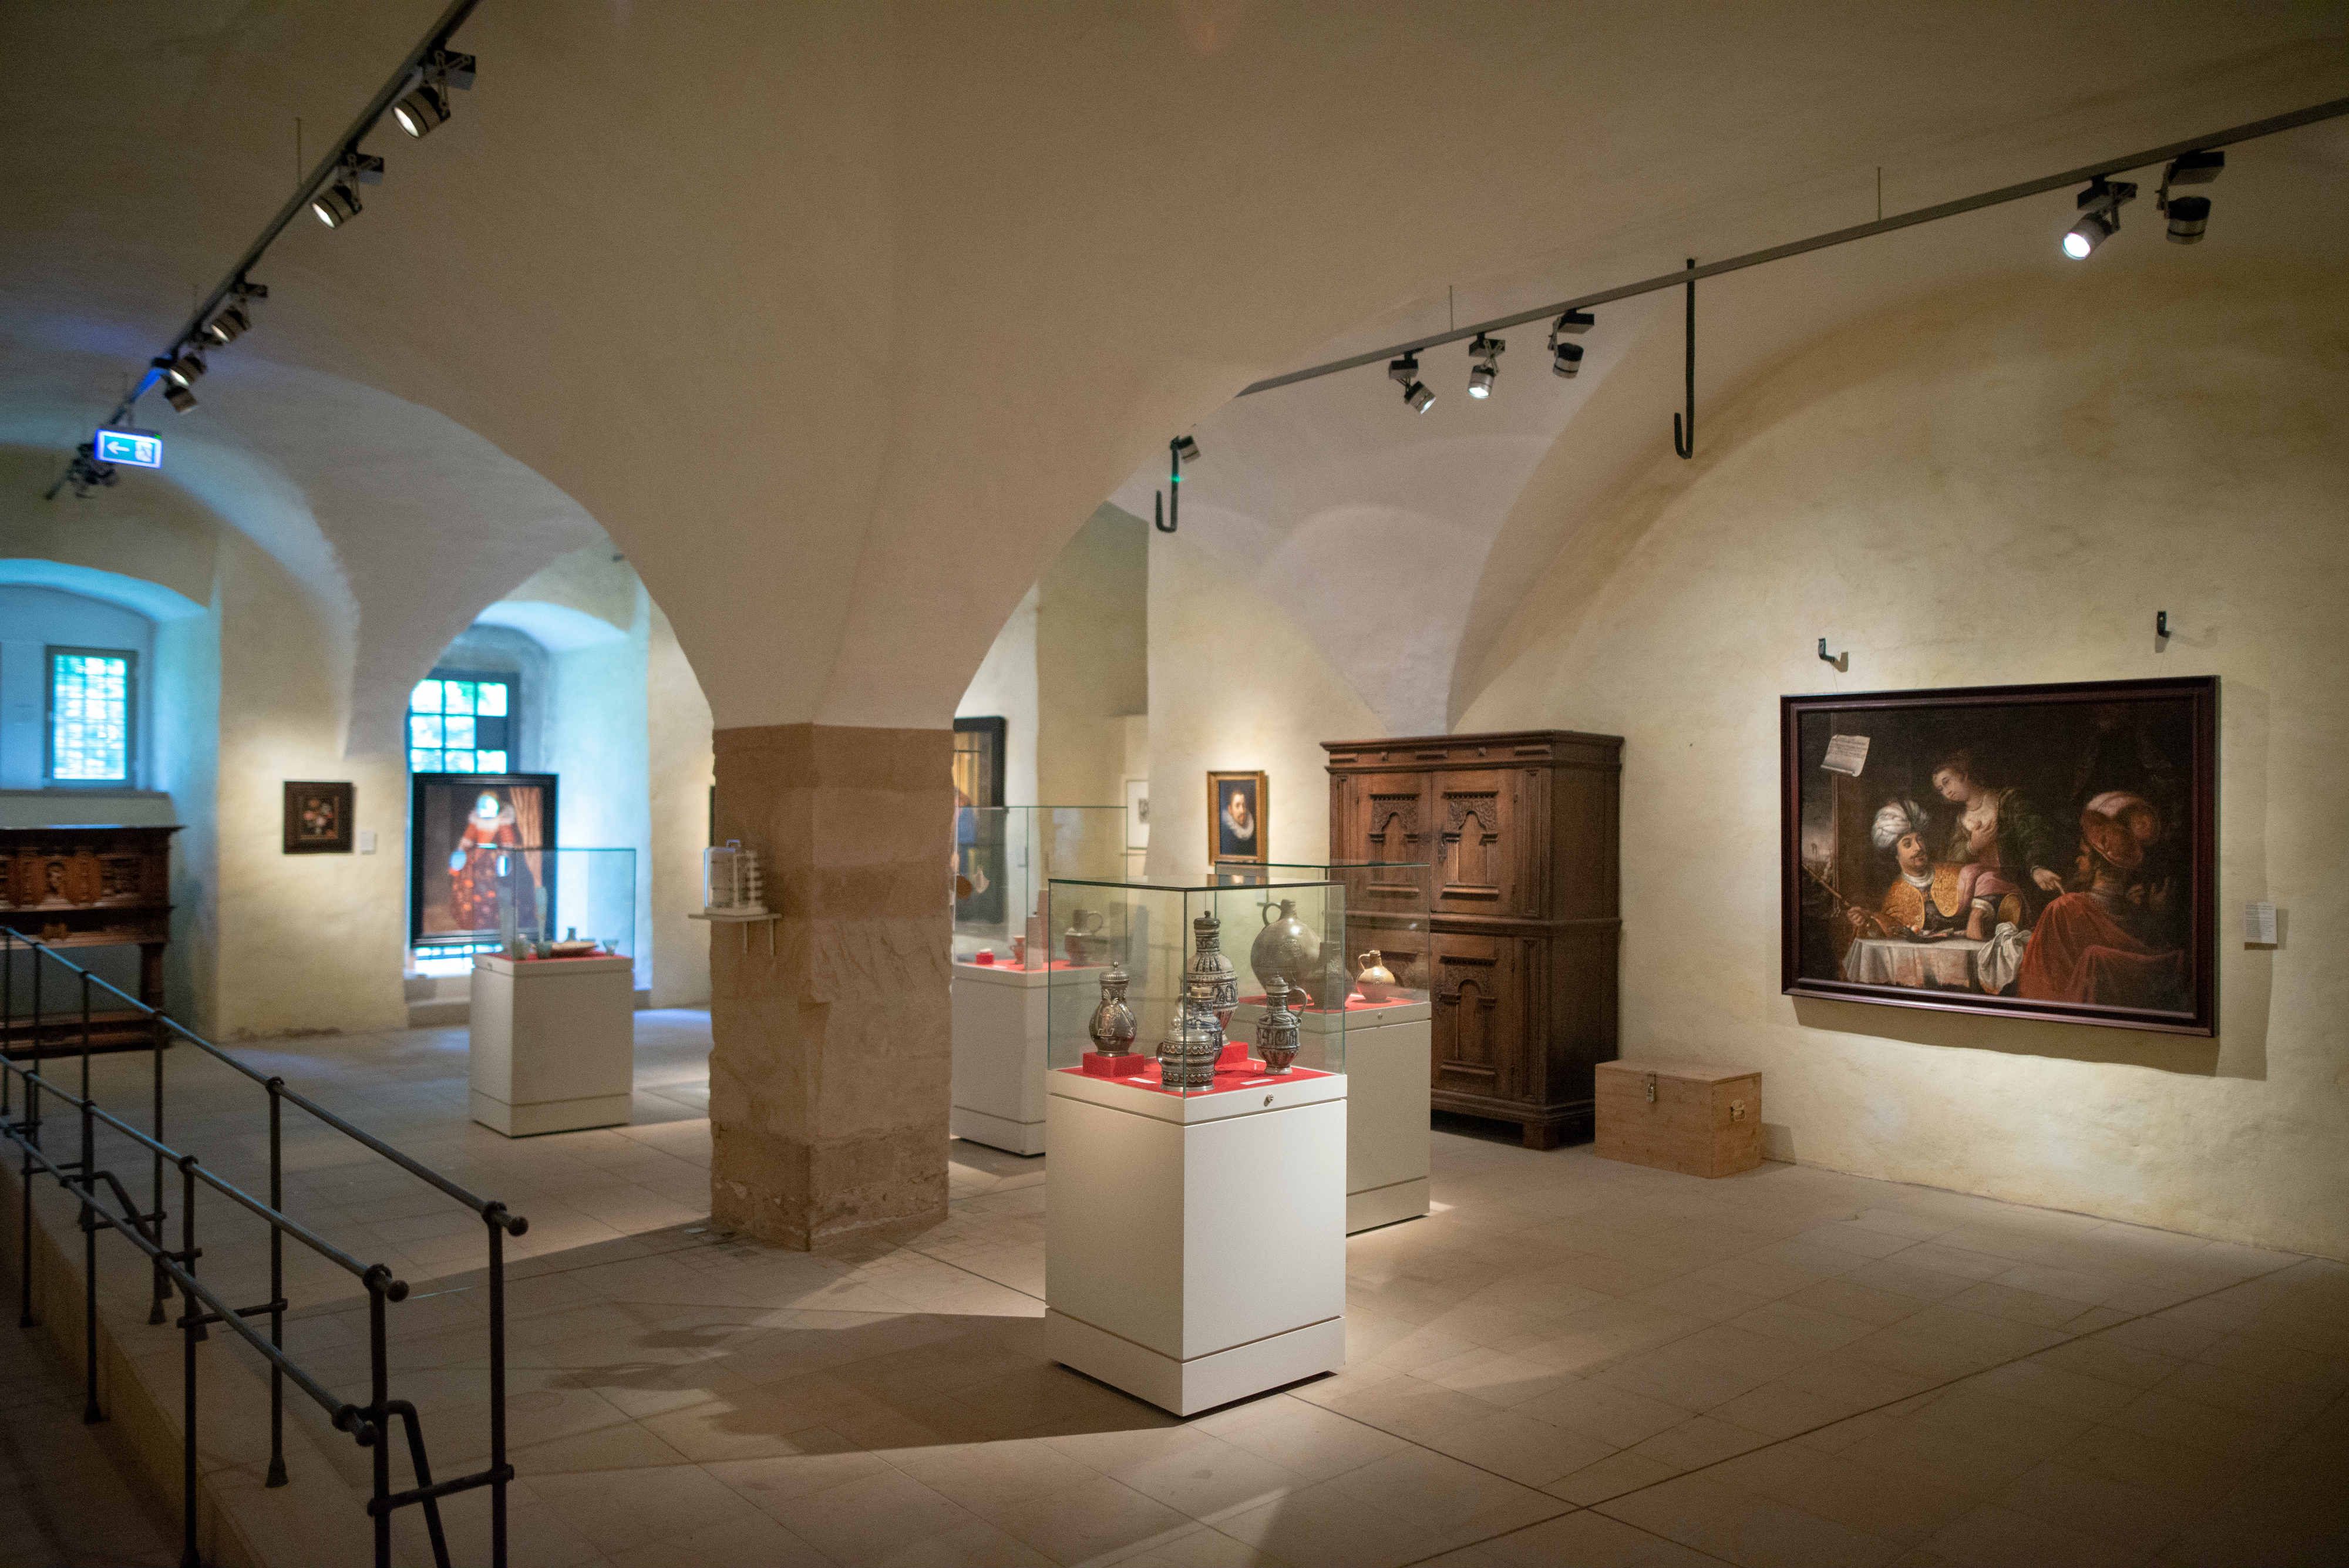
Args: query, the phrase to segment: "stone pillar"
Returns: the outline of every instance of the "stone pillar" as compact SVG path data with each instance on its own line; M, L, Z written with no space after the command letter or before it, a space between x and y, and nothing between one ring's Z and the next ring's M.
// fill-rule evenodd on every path
M879 1226L931 1224L945 1218L950 1083L951 731L799 725L717 730L714 737L718 841L738 838L763 862L767 906L783 916L771 933L761 928L712 928L712 1220L761 1240L804 1250Z

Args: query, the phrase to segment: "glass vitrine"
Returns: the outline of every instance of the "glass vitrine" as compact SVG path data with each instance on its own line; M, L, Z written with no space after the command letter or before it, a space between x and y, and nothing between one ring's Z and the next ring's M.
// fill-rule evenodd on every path
M517 850L506 857L506 874L501 880L501 917L512 910L515 929L499 932L533 944L592 942L605 954L633 957L636 919L635 851L630 848L583 847Z
M1178 1095L1231 1092L1295 1076L1343 1074L1345 1012L1341 1005L1308 1028L1305 1019L1321 996L1344 994L1352 981L1343 961L1346 888L1337 881L1234 875L1223 868L1213 882L1051 878L1047 911L1069 967L1050 971L1048 1003L1049 1066ZM1124 1051L1095 1049L1094 1020L1112 992L1120 992L1133 1023ZM1101 1043L1112 1044L1112 1009Z
M1030 950L1038 945L1053 957L1061 944L1044 916L1047 884L1055 877L1114 879L1123 866L1124 814L1123 806L957 807L954 864L955 919L953 959L1012 968L1040 967L1043 959L1030 960Z

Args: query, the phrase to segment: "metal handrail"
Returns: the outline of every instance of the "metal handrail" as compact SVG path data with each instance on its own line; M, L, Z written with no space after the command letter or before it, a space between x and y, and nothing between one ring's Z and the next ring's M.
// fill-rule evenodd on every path
M164 1323L163 1303L176 1288L184 1304L176 1324L183 1336L182 1566L197 1568L197 1347L212 1324L223 1324L264 1357L271 1370L272 1457L266 1484L284 1485L284 1386L289 1380L372 1455L373 1494L367 1504L378 1568L391 1564L391 1517L399 1507L421 1507L438 1568L450 1564L439 1500L480 1486L492 1490L492 1562L500 1568L507 1562L507 1487L515 1473L506 1456L503 1241L528 1231L527 1220L471 1191L286 1085L282 1077L259 1073L177 1021L66 958L38 939L0 926L0 1136L22 1150L21 1326L34 1327L33 1179L37 1169L78 1197L84 1240L85 1421L102 1421L98 1386L98 1232L104 1228L124 1237L148 1260L156 1282L150 1324ZM490 1352L490 1465L471 1474L435 1482L415 1407L389 1391L386 1308L409 1297L410 1288L384 1263L367 1264L285 1212L282 1107L286 1101L471 1210L485 1223ZM269 1104L269 1198L265 1202L163 1140L165 1108L164 1050L176 1037L262 1086ZM338 1398L285 1351L284 1241L288 1235L359 1280L368 1301L370 1395L364 1407ZM233 1307L197 1278L196 1203L200 1185L218 1192L269 1226L271 1298L254 1306ZM142 1129L98 1106L91 1085L92 996L98 990L124 1001L151 1026L152 1132ZM148 1153L154 1174L152 1209L142 1214L119 1178L98 1166L96 1140L101 1124ZM45 1047L53 1023L43 996L44 959L78 980L79 1044L54 1053ZM16 1055L15 952L20 944L33 955L30 1064ZM79 1158L55 1158L41 1146L45 1094L80 1123ZM416 1486L395 1493L389 1469L391 1424L403 1423ZM165 1245L164 1166L180 1171L181 1246ZM80 1058L78 1095L42 1070L50 1060L68 1054ZM14 1085L24 1082L25 1114L10 1120ZM118 1214L100 1199L101 1186L121 1208ZM249 1319L269 1318L266 1338Z

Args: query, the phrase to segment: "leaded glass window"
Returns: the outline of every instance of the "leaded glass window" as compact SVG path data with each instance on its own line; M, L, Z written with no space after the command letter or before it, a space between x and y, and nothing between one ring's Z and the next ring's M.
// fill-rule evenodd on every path
M134 654L127 650L49 649L49 723L47 779L56 784L131 782Z
M518 738L512 709L512 678L439 671L413 688L408 718L409 765L413 773L506 773Z

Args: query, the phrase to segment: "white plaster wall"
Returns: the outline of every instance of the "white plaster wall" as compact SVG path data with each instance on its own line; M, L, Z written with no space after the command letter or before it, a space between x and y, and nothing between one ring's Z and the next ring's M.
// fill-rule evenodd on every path
M1146 866L1153 877L1197 876L1208 864L1206 773L1211 770L1264 770L1268 773L1267 846L1275 860L1313 861L1327 856L1329 785L1321 741L1380 736L1385 728L1291 616L1253 587L1245 563L1223 559L1188 531L1170 535L1152 533L1149 543L1149 741L1152 826Z
M687 917L700 909L700 852L709 843L710 792L715 779L710 708L667 618L658 607L650 605L646 677L651 854L649 875L653 1006L703 1007L710 1002L709 926Z
M650 861L652 846L646 673L650 606L631 576L633 609L626 630L548 656L543 739L537 752L546 771L560 774L557 844L564 848L621 848L632 851L634 951L636 989L649 989L652 975ZM580 925L582 936L605 937L594 922L609 917L589 902L576 875L558 886L557 928ZM584 870L586 857L572 857Z
M1039 801L1038 733L1040 715L1038 670L1037 639L1040 584L1031 586L996 637L956 710L956 717L1001 717L1005 719L1005 805L1058 804Z
M1147 617L1148 524L1106 504L1082 527L1040 579L1037 607L1036 651L1039 708L1035 804L1057 805L1120 805L1127 716L1143 712L1147 703Z
M1762 1068L1774 1152L1815 1164L2349 1258L2349 966L2342 941L2349 730L2349 291L2344 277L2249 263L2228 276L2163 269L2159 246L2137 263L1968 290L1826 338L1705 413L1698 461L1663 459L1578 525L1621 563L1592 582L1603 558L1568 547L1502 639L1518 650L1466 710L1462 730L1564 726L1623 734L1623 1054L1684 1056ZM2214 1041L1788 999L1778 993L1776 697L1787 693L2206 673L2222 678L2219 1037ZM2239 938L2240 905L2267 897L2286 911L2281 949L2248 950ZM1851 657L1843 675L1816 658L1820 635ZM2176 630L2165 648L2152 635L2158 608Z

